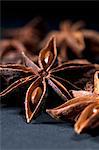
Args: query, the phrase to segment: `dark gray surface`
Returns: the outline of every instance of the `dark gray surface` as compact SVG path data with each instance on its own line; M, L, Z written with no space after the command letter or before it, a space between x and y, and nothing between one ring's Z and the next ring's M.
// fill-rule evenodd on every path
M11 108L3 107L5 108L1 108L1 135L1 148L0 150L36 150L40 149L47 150L51 149L52 150L57 149L62 150L71 149L80 150L78 149L91 150L98 150L99 148L99 135L94 137L88 134L76 135L73 130L73 128L69 123L57 122L55 121L50 117L46 114L42 114L41 116L31 123L29 124L26 123L23 117L23 114L20 113L20 109L18 108Z

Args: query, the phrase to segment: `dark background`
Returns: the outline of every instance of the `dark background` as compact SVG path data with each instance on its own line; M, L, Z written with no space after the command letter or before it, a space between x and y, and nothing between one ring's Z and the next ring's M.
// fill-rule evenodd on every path
M22 2L14 1L16 2L11 1L7 2L8 1L3 2L2 0L1 18L2 26L5 27L10 25L11 27L11 20L13 20L12 25L12 26L16 24L17 25L19 25L24 22L30 20L36 16L41 16L43 17L45 21L50 22L52 25L52 27L56 27L58 26L58 22L65 19L69 19L75 21L79 20L83 20L87 23L88 27L97 28L99 27L99 19L97 19L99 16L99 4L96 0L96 2L91 1L89 2L70 1L71 2L60 1L54 2L48 1L39 1L35 2L31 1L27 2L27 1Z
M1 115L0 115L1 132L0 137L1 135L1 150L31 150L41 149L46 150L50 149L52 150L57 149L62 150L66 149L77 150L84 150L82 149L89 150L98 150L99 148L99 131L96 131L96 133L90 134L88 133L80 135L75 134L73 127L71 124L62 122L58 122L56 121L46 114L43 114L34 121L32 123L28 124L25 122L24 113L21 113L21 108L19 108L15 106L2 106L0 111ZM2 2L1 17L1 27L5 28L6 27L11 27L23 25L26 21L27 22L36 16L42 16L44 20L44 21L48 23L49 29L56 29L58 28L58 24L61 20L68 19L72 20L73 21L81 20L83 19L87 23L87 27L99 30L99 3L97 2L58 2L60 1L54 2L25 2L27 1L21 2L8 2L4 1L6 2Z

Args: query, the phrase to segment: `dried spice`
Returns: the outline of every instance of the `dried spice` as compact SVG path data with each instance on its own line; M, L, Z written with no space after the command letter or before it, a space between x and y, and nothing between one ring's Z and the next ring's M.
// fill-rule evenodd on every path
M9 63L14 64L12 63L22 64L22 56L20 54L21 51L24 51L28 56L30 58L35 62L37 62L38 56L36 55L32 55L34 54L30 55L27 50L22 43L17 40L12 40L4 39L6 40L1 40L0 43L0 64L7 64Z
M71 50L77 57L74 58L80 58L81 52L85 47L84 39L81 33L80 28L82 28L83 24L83 22L81 21L74 24L73 24L69 21L65 21L61 23L60 26L60 27L59 31L52 31L49 33L48 34L46 38L41 42L41 48L44 44L45 46L46 41L53 35L57 36L56 37L56 40L57 44L56 44L59 49L59 61L64 61L68 60L67 48L69 47Z
M26 48L29 53L31 54L35 53L33 54L37 54L37 48L39 47L37 47L39 43L43 37L45 32L45 27L42 19L43 18L37 17L35 18L22 27L20 27L12 29L13 28L9 29L4 29L2 32L3 37L13 39L19 40Z
M1 96L4 96L9 93L13 91L23 85L30 84L30 85L26 93L25 103L25 107L26 115L27 122L30 122L32 118L35 118L40 110L42 104L46 93L47 85L46 86L47 82L56 92L59 95L65 100L66 100L71 97L70 93L68 91L57 79L57 77L56 79L51 71L53 70L54 72L54 68L55 62L57 58L57 54L55 42L54 36L49 42L47 46L43 49L41 51L39 55L38 62L39 60L39 67L35 64L22 52L22 53L24 60L26 66L16 64L14 65L1 65L1 74L3 77L8 79L8 81L13 84L11 84L4 90L0 93ZM19 75L19 79L14 81L14 77L16 79ZM74 86L68 81L66 82L72 86ZM58 68L56 67L55 69L57 70ZM59 79L62 81L62 80L60 77ZM62 66L61 67L62 69Z
M92 128L99 127L99 71L97 71L94 76L94 90L93 92L89 91L73 91L73 96L76 97L72 99L57 107L53 109L46 110L53 118L58 119L60 118L65 119L69 119L76 122L74 128L76 133L78 133L78 134L84 131L89 128Z
M85 22L81 21L74 23L74 24L69 21L65 21L61 23L60 22L60 26L59 31L53 31L49 32L45 39L41 42L41 47L45 44L48 39L53 35L57 36L56 37L57 44L56 44L59 49L59 61L60 63L71 59L80 58L86 58L91 61L96 58L99 60L99 56L98 58L99 52L99 33L93 30L83 28L85 24L83 23ZM89 55L90 52L90 57Z

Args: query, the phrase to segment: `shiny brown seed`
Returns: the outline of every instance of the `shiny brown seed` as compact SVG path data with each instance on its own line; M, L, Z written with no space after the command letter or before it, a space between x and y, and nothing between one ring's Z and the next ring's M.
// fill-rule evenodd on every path
M47 51L45 54L45 59L44 60L46 64L51 64L51 63L53 59L53 55L51 51Z
M42 94L42 89L39 87L38 87L32 92L31 99L31 100L33 104L37 104Z

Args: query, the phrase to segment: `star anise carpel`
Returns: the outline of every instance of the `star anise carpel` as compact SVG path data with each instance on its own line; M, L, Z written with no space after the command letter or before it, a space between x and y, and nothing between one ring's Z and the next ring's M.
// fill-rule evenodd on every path
M58 119L68 119L74 122L76 122L74 126L75 132L79 134L89 128L89 129L99 127L99 71L96 71L95 75L94 73L94 91L86 91L82 90L78 91L72 91L75 98L72 99L59 106L55 108L46 110L53 118Z

